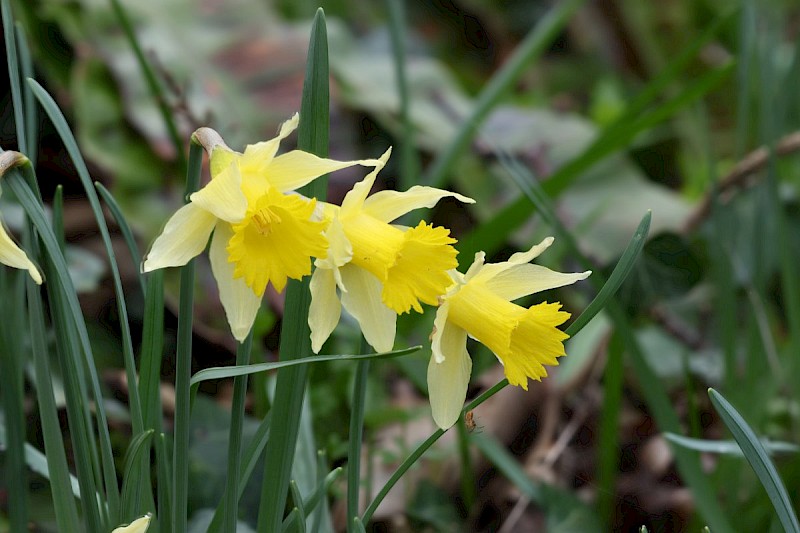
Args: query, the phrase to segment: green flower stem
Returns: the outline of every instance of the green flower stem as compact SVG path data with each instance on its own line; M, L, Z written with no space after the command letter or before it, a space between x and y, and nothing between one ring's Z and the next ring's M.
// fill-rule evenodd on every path
M242 446L242 433L245 401L248 379L247 375L234 377L234 387L231 411L231 419L228 449L228 460L226 484L224 499L221 503L223 507L223 518L222 531L235 531L238 514L239 488L239 481ZM248 365L250 361L253 334L251 330L244 342L238 345L236 359L236 365Z
M280 531L297 440L307 376L307 366L303 365L282 370L278 372L270 433L265 452L265 467L259 510L257 531L274 532ZM327 35L324 12L319 8L313 21L309 46L306 75L303 88L298 135L298 148L325 158L328 153L329 119L329 72ZM310 304L309 276L300 281L290 280L286 289L285 309L282 324L279 354L281 360L300 357L311 353L308 311ZM298 191L305 196L325 200L328 179L320 177Z
M471 510L477 498L477 492L474 480L474 476L470 451L470 442L468 433L464 418L462 416L456 423L459 457L461 465L461 493L465 509Z
M188 479L188 458L190 403L190 389L192 350L192 331L195 271L195 263L192 259L181 269L180 294L176 356L174 441L173 458L174 467L172 484L174 493L172 529L176 533L187 533ZM193 141L190 146L185 195L185 199L198 188L203 154L202 147Z
M370 361L368 359L360 361L356 364L350 418L348 456L347 493L347 530L351 533L355 531L354 519L358 518L358 512L360 488L360 465L366 390L368 379ZM360 346L360 353L365 353L370 350L362 335Z

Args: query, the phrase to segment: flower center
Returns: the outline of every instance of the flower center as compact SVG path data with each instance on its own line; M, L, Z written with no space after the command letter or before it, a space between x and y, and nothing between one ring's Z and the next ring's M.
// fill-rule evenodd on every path
M270 189L248 207L247 214L241 222L232 225L233 235L227 245L228 259L234 266L234 277L243 279L256 295L261 296L270 281L278 292L282 291L288 278L299 279L311 273L311 257L325 257L328 243L323 233L326 224L311 220L316 202L295 194L284 194L274 189Z

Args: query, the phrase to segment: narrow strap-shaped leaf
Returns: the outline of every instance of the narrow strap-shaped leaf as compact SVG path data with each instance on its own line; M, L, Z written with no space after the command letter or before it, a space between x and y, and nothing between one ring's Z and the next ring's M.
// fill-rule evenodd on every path
M136 267L137 276L142 292L142 296L146 294L145 280L144 275L141 271L140 266L142 260L142 256L139 249L132 231L118 204L108 189L99 182L95 182L94 184L98 192L107 206L114 220L117 224L122 234L127 246L133 262Z
M303 365L278 372L270 433L265 452L265 466L258 518L257 531L278 531L281 525L298 434L307 376L307 368ZM328 153L329 119L329 72L327 35L324 13L319 8L313 21L309 45L306 74L303 87L298 134L298 148L325 158ZM309 276L300 281L290 280L287 286L279 352L282 361L311 354L308 314L310 303ZM298 191L308 197L325 200L327 185L327 177L320 177Z
M72 343L63 344L73 359L78 381L83 380L83 372L87 372L93 396L97 405L96 411L102 466L102 473L106 487L106 500L109 510L118 511L119 497L107 421L98 377L91 354L91 347L82 313L66 262L57 239L52 230L46 214L33 193L15 168L5 174L4 183L12 190L36 229L47 254L45 265L52 264L52 269L46 268L48 282L52 289L48 294L52 298L56 298L58 307L63 309L63 335L74 336L74 348L68 348ZM91 411L87 407L80 414L74 413L89 420ZM92 438L90 446L95 442Z
M80 525L74 498L79 495L77 480L70 475L56 403L53 391L46 340L45 319L39 289L32 280L28 280L27 292L28 298L28 311L33 357L35 387L44 444L47 477L50 481L56 523L60 531L79 531Z
M194 392L196 388L202 381L216 380L252 374L262 372L311 364L315 363L332 361L382 359L398 357L419 351L422 347L418 345L413 347L381 353L335 355L320 355L267 363L259 363L247 365L238 365L222 367L211 367L197 372L191 379L191 385Z
M147 274L148 281L145 294L144 313L140 359L140 377L138 385L142 402L142 409L143 421L145 428L154 430L159 434L163 427L162 421L161 386L161 374L164 328L164 317L163 270L157 270Z
M30 161L32 166L35 167L37 159L37 146L39 125L37 103L28 85L22 84L22 91L24 106L25 137L27 144L31 148L26 154ZM34 74L33 63L24 28L19 21L16 25L16 36L18 56L18 60L22 79L33 78Z
M741 448L745 457L752 467L769 497L777 513L784 530L788 533L800 533L800 524L792 506L791 500L775 466L770 459L763 445L752 429L734 407L718 392L712 388L707 391L713 405Z
M170 458L167 448L166 437L162 432L155 439L155 445L158 481L158 491L157 495L158 509L157 517L158 522L156 531L163 533L170 533L173 531L172 526L172 508L173 504L172 473Z
M24 313L16 313L3 319L0 341L6 350L0 356L0 374L3 380L0 389L0 403L4 417L0 422L7 432L6 439L4 473L2 485L8 495L9 505L8 511L9 525L12 530L19 530L27 527L28 519L28 474L25 462L25 454L24 450L26 427L24 409L24 399L23 374L24 362L27 358L23 344L24 337L14 323L16 316L24 316ZM4 301L24 305L24 292L19 291L18 286L24 291L24 282L19 271L4 272L5 290L0 290Z
M122 286L121 278L109 232L96 190L92 183L86 164L63 114L51 96L34 80L29 80L31 89L54 125L75 167L98 225L111 268L120 327L126 375L129 386L129 406L134 437L143 431L141 404L137 387L136 368L124 290Z
M689 449L701 452L744 457L741 447L734 440L714 440L700 439L688 437L678 434L667 432L663 434L667 440ZM765 450L769 455L786 454L792 454L800 452L800 446L793 443L779 441L775 442L767 439L760 439Z
M120 522L129 523L142 515L144 511L141 507L140 497L143 484L150 484L149 476L145 477L142 473L141 465L143 458L149 459L150 444L155 430L149 429L131 439L125 458L123 474L123 484L121 497Z

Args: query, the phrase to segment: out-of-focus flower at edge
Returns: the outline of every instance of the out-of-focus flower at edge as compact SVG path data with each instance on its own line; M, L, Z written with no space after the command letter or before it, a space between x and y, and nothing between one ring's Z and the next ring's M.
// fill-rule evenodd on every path
M341 207L324 203L325 218L330 221L326 233L329 243L328 256L315 261L316 268L311 279L312 299L309 314L312 348L317 354L339 322L342 306L357 320L368 343L380 353L393 348L397 315L413 309L422 313L421 302L434 305L452 282L447 272L457 266L456 252L448 229L421 222L411 229L390 224L394 220L415 209L433 207L440 199L452 196L465 203L474 203L474 200L452 192L423 186L415 186L404 192L385 190L367 197L379 172L385 165L391 153L390 148L381 157L377 166L344 197Z
M494 264L484 264L485 255L482 251L476 254L475 260L466 273L452 272L454 282L443 297L436 316L432 336L432 355L428 369L429 396L434 420L441 429L449 428L458 420L466 395L472 364L467 348L467 336L474 338L489 348L502 363L509 383L527 389L528 379L540 380L548 374L544 365L558 365L557 357L565 355L563 343L569 336L557 328L571 316L562 310L559 303L541 303L527 309L511 302L519 298L538 292L571 284L588 277L591 272L575 273L561 273L529 263L553 243L553 238L548 238L526 252L514 254L508 261Z
M145 533L149 526L151 519L150 513L125 526L121 526L114 529L111 533Z
M0 220L0 263L18 269L27 270L34 282L39 285L43 282L41 275L37 268L22 249L14 242ZM24 164L29 164L28 158L19 152L7 151L0 154L0 176L4 175L8 169Z
M155 241L143 265L144 272L166 267L181 266L203 251L213 230L209 256L213 273L219 288L220 298L234 337L241 342L250 331L267 285L270 281L278 292L282 291L288 278L299 279L311 273L311 257L326 257L328 243L324 235L325 223L314 219L316 201L291 192L327 173L355 165L376 166L377 160L349 161L343 162L320 158L304 151L294 150L275 157L281 141L297 128L298 114L283 124L277 137L271 140L247 146L243 154L227 147L213 130L202 128L194 135L214 138L213 142L203 143L210 155L211 181L204 187L190 196L190 202L175 213Z

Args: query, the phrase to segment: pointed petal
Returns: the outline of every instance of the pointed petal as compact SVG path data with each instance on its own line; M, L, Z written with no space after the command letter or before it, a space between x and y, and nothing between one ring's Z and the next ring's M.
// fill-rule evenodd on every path
M381 298L382 286L379 280L368 272L354 265L348 264L340 269L344 286L348 291L341 294L341 302L345 309L358 321L365 339L377 352L385 352L393 349L396 330L396 314L382 303Z
M228 261L227 244L233 234L231 227L224 222L217 225L212 239L209 256L213 274L217 282L221 301L234 337L241 342L246 338L252 326L261 303L261 295L256 295L251 288L247 286L243 279L233 277L234 269L234 264Z
M241 162L244 168L257 174L263 174L272 161L279 148L280 142L292 133L297 127L299 123L299 114L295 113L292 118L283 123L277 136L270 140L257 143L246 147Z
M473 277L477 276L480 271L484 268L485 264L485 252L480 251L475 254L474 260L467 271L463 276L464 283L470 281Z
M168 221L163 231L155 240L143 264L142 271L147 272L158 269L168 267L182 266L204 250L208 242L209 237L218 219L212 214L191 203L179 209Z
M342 216L360 211L368 195L374 184L378 173L383 169L391 154L392 149L388 148L377 161L373 170L362 180L354 185L354 187L346 194L341 206L341 212Z
M331 334L340 320L341 306L336 290L336 282L333 269L317 268L312 275L310 283L311 301L308 318L311 334L312 350L317 354Z
M485 280L485 285L495 294L509 301L515 300L524 296L538 292L568 285L587 278L591 274L591 270L581 273L562 273L554 271L540 265L526 263L513 266L502 271L496 275Z
M363 206L364 211L378 219L388 223L413 210L423 208L432 208L441 199L447 197L454 197L464 203L475 203L475 200L456 193L431 187L415 185L405 192L386 190L378 192L366 199Z
M494 263L486 265L481 269L479 274L476 272L473 276L476 281L485 281L514 266L528 263L537 257L548 248L554 241L553 237L547 237L540 243L534 246L526 252L519 252L512 255L507 262Z
M321 158L315 155L299 150L294 150L274 158L265 171L268 182L281 192L289 192L303 186L321 176L331 172L356 165L373 166L378 164L378 160L338 161Z
M126 526L121 526L114 529L111 533L145 533L148 529L151 518L150 514L148 514L132 522Z
M445 353L445 359L440 364L432 356L428 368L428 380L429 396L434 420L439 427L443 429L449 428L458 420L465 400L472 367L471 359L466 348L467 332L451 323L446 323L441 338L442 349Z
M204 187L190 196L191 202L211 213L220 219L232 223L240 222L244 217L248 206L247 198L242 189L242 178L238 164L234 161L218 174Z
M35 265L30 260L25 252L15 244L4 228L0 223L0 263L4 264L11 267L28 271L35 283L39 285L42 283L42 277Z

